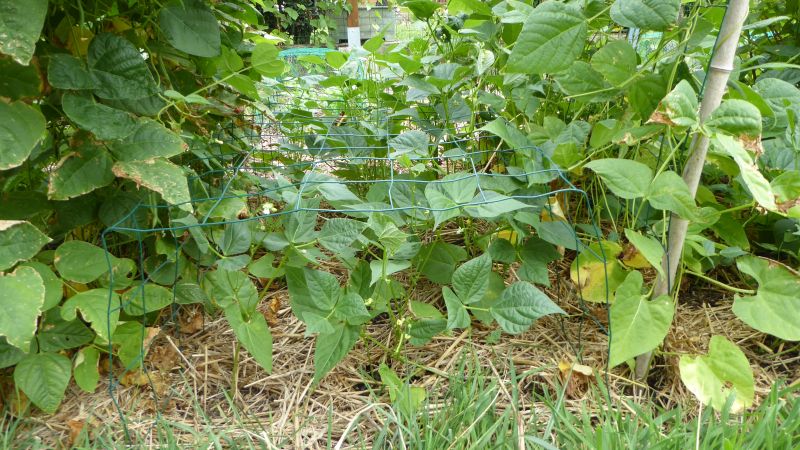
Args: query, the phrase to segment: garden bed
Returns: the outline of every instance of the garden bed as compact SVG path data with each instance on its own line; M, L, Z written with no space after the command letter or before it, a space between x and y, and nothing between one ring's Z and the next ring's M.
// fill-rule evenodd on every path
M20 438L36 436L48 448L73 440L76 429L82 429L86 437L125 442L126 428L134 442L163 442L166 430L173 434L168 440L182 446L199 446L209 437L204 429L242 444L272 448L326 448L331 442L344 444L341 448L368 446L386 424L385 410L392 404L376 370L383 361L403 376L411 375L411 384L427 390L426 414L435 414L451 383L463 380L464 360L473 363L473 370L493 378L505 393L497 398L496 412L513 411L521 417L520 428L528 433L539 434L551 418L552 406L539 397L546 392L562 400L564 409L578 415L586 411L599 415L604 408L626 409L625 401L667 408L684 407L689 413L687 420L700 410L694 398L680 382L675 353L705 353L709 336L720 333L739 345L757 366L755 372L757 398L765 397L777 380L793 380L800 377L800 358L786 358L765 349L764 336L753 332L730 312L730 295L698 285L686 286L686 303L679 306L676 316L679 324L671 330L652 371L643 398L633 394L641 384L631 380L625 369L606 372L607 340L581 312L580 301L569 281L563 279L566 265L550 267L554 288L546 291L574 316L563 319L543 319L525 334L497 341L495 327L477 327L434 339L424 346L402 350L402 359L390 358L383 350L367 341L358 345L318 386L314 386L313 345L304 335L304 325L291 313L287 290L281 285L270 291L260 310L272 327L274 354L273 374L267 374L244 352L233 388L235 339L225 319L206 316L201 308L185 309L176 318L177 324L162 327L153 340L146 361L149 377L134 376L109 393L106 377L94 395L72 388L56 416L30 419L17 433ZM376 323L366 330L373 340L391 348L393 339L386 324ZM610 398L595 395L598 381L608 383ZM436 285L418 291L420 297L437 297ZM519 392L519 400L507 397L512 390Z

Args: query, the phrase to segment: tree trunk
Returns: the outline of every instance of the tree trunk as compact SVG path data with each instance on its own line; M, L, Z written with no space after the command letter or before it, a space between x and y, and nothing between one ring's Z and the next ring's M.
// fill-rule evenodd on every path
M361 45L360 26L359 13L358 0L350 0L351 11L350 12L347 19L347 26L348 48L353 49Z

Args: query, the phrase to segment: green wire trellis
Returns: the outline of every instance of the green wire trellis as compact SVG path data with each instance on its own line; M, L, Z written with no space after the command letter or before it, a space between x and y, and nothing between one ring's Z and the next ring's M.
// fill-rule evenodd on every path
M313 64L303 62L311 58L319 58L324 60L327 53L335 50L326 48L296 47L280 51L278 55L289 67L290 76L296 77L313 74Z
M534 212L551 211L548 199L555 195L577 196L577 201L564 203L581 205L586 211L585 217L594 218L588 195L572 183L541 149L504 147L498 138L479 131L480 124L450 117L437 121L435 115L427 118L419 106L416 117L392 112L391 105L379 106L375 100L323 94L313 97L274 96L267 104L268 110L239 118L250 124L247 128L221 126L215 133L228 149L186 162L195 172L189 178L192 200L183 204L172 205L144 200L101 234L110 275L110 286L114 286L113 256L109 250L118 245L119 236L134 236L139 258L137 298L144 309L147 302L144 286L164 271L173 273L172 281L165 284L172 291L172 314L164 322L173 321L180 302L181 255L197 230L275 219L303 213L343 216L361 219L370 214L380 213L398 216L412 224L425 221L430 214L458 209L462 211L511 200L525 202ZM474 179L477 192L473 199L444 208L433 208L423 202L406 202L400 191L419 191L418 187L460 182ZM572 222L576 212L567 210L568 222L559 222L573 239L576 252L588 251L601 262L607 261L602 244L597 254L584 241L601 241L602 235L595 222L584 226ZM427 152L435 156L393 155L391 140L408 130L424 131L432 138ZM378 201L346 203L328 201L310 205L303 199L322 198L325 188L331 186L385 193ZM154 266L147 267L148 239L156 235L172 239L175 254ZM464 174L458 179L417 179L410 176L408 163L434 166ZM510 168L522 158L534 159L534 168L513 173L490 173L481 168L491 155ZM247 217L233 218L214 215L227 200L243 200L248 206ZM501 198L495 196L498 180L514 182L536 180L527 187ZM122 367L123 372L139 366L147 373L145 335L148 318L144 315L141 327L141 347L132 367ZM663 36L637 35L631 40L641 54L648 55ZM109 373L109 392L125 425L125 417L115 395L119 380L113 370L113 338L108 347L112 369ZM294 49L281 57L296 63L308 56L324 57L329 49ZM610 323L606 326L593 316L580 297L581 319L588 318L610 339ZM365 167L372 169L362 173L372 175L359 179L334 178L335 173ZM173 214L182 207L191 206L195 223L177 223ZM258 208L267 199L281 203L275 212L260 213ZM582 327L579 329L574 352L580 359ZM109 300L108 316L124 309L125 303L115 309ZM563 187L550 190L545 183L554 179ZM284 178L286 183L277 183L277 174ZM194 282L200 283L203 274L199 272ZM604 269L605 285L608 290L608 277ZM242 189L243 181L253 190ZM364 145L353 145L353 141L363 141ZM202 212L197 207L209 204ZM606 315L609 295L606 291ZM581 235L576 228L587 231ZM114 293L109 287L109 299Z
M215 133L225 152L210 153L184 163L195 171L188 178L191 196L190 202L169 205L159 201L143 201L101 233L111 280L109 286L115 286L112 249L124 246L138 257L137 280L117 308L112 301L115 291L109 287L108 317L123 312L134 302L147 312L147 285L156 284L171 291L170 315L156 319L142 314L140 352L131 363L120 368L122 374L139 368L146 373L146 327L160 319L159 326L174 323L179 307L187 302L186 285L201 286L203 268L194 273L185 270L193 249L196 233L250 222L270 223L289 215L308 214L364 219L373 213L387 214L401 219L409 229L416 229L436 213L458 210L463 213L513 200L525 203L532 213L552 212L549 198L556 196L575 198L566 202L586 209L585 217L593 218L588 194L571 183L567 176L537 147L516 148L466 122L453 122L426 129L430 121L376 107L364 107L360 101L352 108L340 100L299 100L289 105L271 104L273 116L261 112L236 118ZM431 207L424 198L423 187L463 182L474 183L476 193L471 200L440 208ZM599 255L583 241L600 241L603 236L596 224L588 224L581 235L573 222L571 209L566 212L568 222L558 222L575 242L571 247L579 252L590 251L599 261L607 261L601 245ZM424 131L430 137L425 156L413 153L395 154L393 140L406 131ZM124 412L115 395L122 376L114 372L113 337L109 343L109 392L128 432ZM428 179L413 176L410 167L437 167L441 173L462 173L462 177ZM610 331L593 315L580 298L581 320L588 317L607 336ZM218 213L230 201L247 207L238 217ZM324 194L332 189L349 192L359 200L335 200ZM154 250L153 238L165 240L173 250L171 257ZM528 169L504 173L487 172L492 163ZM573 349L577 357L581 356L581 325ZM275 211L263 211L264 203L274 203ZM336 175L345 172L360 176L342 179ZM555 181L562 187L551 189L547 183ZM561 320L561 333L567 333ZM502 189L513 184L515 190ZM186 280L187 273L197 278ZM134 243L122 244L123 238Z
M324 62L327 54L337 50L330 48L294 47L280 51L278 55L289 66L289 70L292 77L298 77L315 74L318 70L321 74L325 72L324 66L318 67L320 61ZM356 76L360 79L364 78L366 74L366 70L362 61L356 61Z

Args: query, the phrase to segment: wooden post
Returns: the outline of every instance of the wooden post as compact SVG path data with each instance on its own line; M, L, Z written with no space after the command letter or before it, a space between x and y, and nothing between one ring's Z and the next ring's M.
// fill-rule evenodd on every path
M359 18L358 0L349 0L351 10L347 19L347 30L348 48L353 49L361 45L360 27Z
M700 105L699 120L701 124L707 120L710 115L720 104L731 72L743 25L747 17L749 8L748 0L729 0L726 12L720 28L716 46L713 51L702 100ZM675 287L675 278L682 259L682 253L689 223L688 221L674 214L670 218L670 227L668 239L668 248L662 261L662 266L667 277L658 276L652 297L671 293ZM697 131L693 136L690 147L690 155L683 172L683 178L694 198L699 185L709 145L709 137ZM636 357L635 377L639 380L644 380L648 372L652 351Z

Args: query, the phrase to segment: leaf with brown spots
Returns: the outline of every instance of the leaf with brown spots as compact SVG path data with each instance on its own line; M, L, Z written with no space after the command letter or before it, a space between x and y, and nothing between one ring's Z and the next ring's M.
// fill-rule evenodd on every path
M175 205L188 212L192 212L191 199L185 174L181 168L163 159L153 159L145 161L119 161L111 168L116 176L132 180L138 186L143 186L160 194L167 203Z

